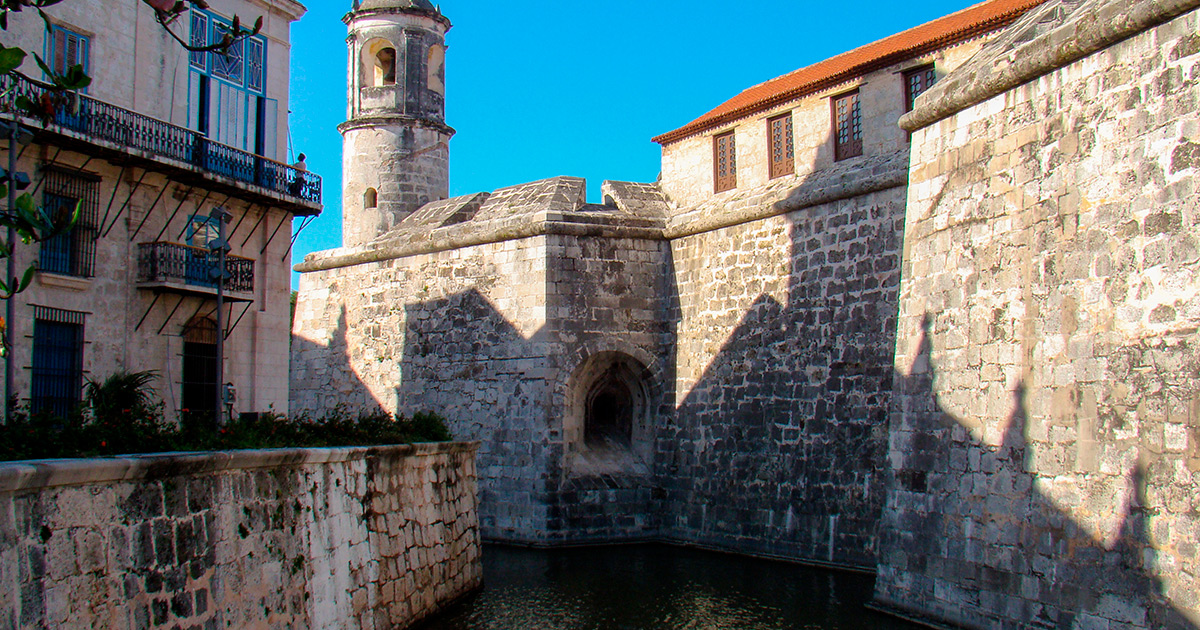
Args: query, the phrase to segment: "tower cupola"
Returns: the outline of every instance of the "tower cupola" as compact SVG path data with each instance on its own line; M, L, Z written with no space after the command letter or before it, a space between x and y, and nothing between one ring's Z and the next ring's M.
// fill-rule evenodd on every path
M445 35L452 25L429 0L355 0L352 10L342 19L348 25L348 119L338 127L343 135L343 245L350 247L366 245L423 205L448 196L448 143L455 131L445 124Z

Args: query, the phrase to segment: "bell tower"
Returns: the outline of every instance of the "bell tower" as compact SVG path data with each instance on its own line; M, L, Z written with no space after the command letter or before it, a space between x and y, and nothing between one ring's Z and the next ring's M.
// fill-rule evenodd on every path
M348 25L348 120L338 127L343 136L343 246L351 247L364 245L387 231L422 205L448 197L448 143L455 131L445 123L445 34L452 25L428 0L355 0L351 11L342 19Z

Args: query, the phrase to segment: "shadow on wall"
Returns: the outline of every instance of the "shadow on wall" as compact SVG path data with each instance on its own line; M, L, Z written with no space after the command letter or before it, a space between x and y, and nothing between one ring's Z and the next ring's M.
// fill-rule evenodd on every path
M906 418L908 426L893 425L893 470L885 512L876 600L884 605L973 627L998 627L999 620L1016 620L1028 628L1130 627L1170 630L1197 630L1164 594L1164 583L1153 568L1159 558L1151 542L1151 517L1159 509L1147 503L1148 473L1154 462L1139 461L1129 473L1129 497L1120 527L1111 544L1094 538L1034 485L1039 476L1033 469L1025 383L1018 383L1013 393L1013 409L998 447L972 437L964 421L944 411L935 395L930 322L926 315L919 349L909 375L897 375L897 415Z
M346 306L342 304L337 322L337 326L330 336L327 345L319 344L295 334L291 335L291 389L293 400L291 406L293 413L303 413L307 410L322 410L357 415L372 415L386 412L383 406L357 374L352 363L351 349L347 334L348 328ZM329 388L314 389L306 385L318 382L329 383Z
M887 410L890 398L905 191L902 181L892 188L832 201L825 187L863 178L861 173L885 158L862 158L833 163L831 138L820 147L816 163L823 168L785 191L789 200L809 200L783 218L746 224L681 239L675 258L681 293L671 324L678 332L677 364L684 365L705 343L723 343L674 411L674 421L663 425L658 471L669 505L667 536L713 546L864 568L874 567L876 531L883 502L887 436ZM705 332L723 330L738 317L727 339L708 339ZM786 224L787 249L779 246L779 222ZM737 295L753 301L747 310L736 309ZM730 243L757 244L740 253ZM745 295L748 286L762 294Z

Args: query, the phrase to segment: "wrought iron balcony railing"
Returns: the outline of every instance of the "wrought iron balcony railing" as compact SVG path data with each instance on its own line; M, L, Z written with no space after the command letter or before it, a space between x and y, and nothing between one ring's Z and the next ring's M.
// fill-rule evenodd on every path
M153 242L138 244L138 283L179 283L196 287L215 288L216 282L211 273L218 264L214 255L204 248L169 242ZM228 291L251 293L254 288L254 260L242 257L226 255L226 268L232 276L224 285Z
M171 124L82 95L78 95L78 108L58 108L48 123L88 136L145 152L156 156L185 162L211 173L264 188L278 194L310 202L321 203L321 178L312 173L213 141L198 132ZM0 112L16 112L16 100L23 95L35 103L39 103L47 91L24 78L5 75L0 77Z

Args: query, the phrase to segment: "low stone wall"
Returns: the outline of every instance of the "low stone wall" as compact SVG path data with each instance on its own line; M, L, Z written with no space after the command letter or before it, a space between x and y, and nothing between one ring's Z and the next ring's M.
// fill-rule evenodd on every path
M475 443L442 443L364 448L298 449L157 455L85 460L52 460L0 464L0 628L92 627L97 628L404 628L480 585L481 575L476 496Z

